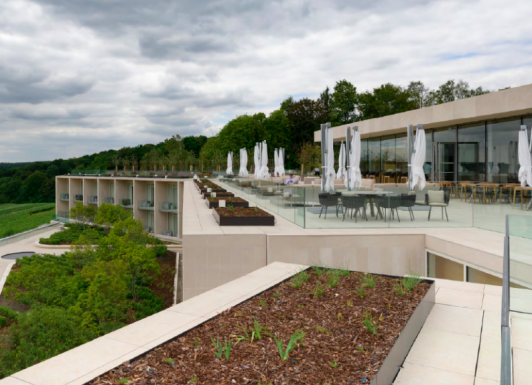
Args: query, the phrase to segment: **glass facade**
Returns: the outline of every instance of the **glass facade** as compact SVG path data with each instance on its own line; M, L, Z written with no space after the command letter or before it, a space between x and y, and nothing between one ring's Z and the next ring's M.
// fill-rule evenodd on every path
M529 129L529 136L532 135L532 116L527 116L497 120L485 121L431 130L426 130L426 161L424 167L427 181L470 181L504 183L518 183L517 175L519 169L518 154L518 134L521 124L525 124ZM365 139L362 140L361 168L362 172L380 176L379 182L401 182L401 177L406 177L408 172L407 145L406 133Z

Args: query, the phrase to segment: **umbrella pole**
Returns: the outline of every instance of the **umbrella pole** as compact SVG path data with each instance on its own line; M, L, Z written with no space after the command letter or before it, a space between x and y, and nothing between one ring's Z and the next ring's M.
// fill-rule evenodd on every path
M321 135L321 158L322 162L321 171L322 169L321 176L321 191L323 192L325 189L325 170L326 148L326 127L325 123L320 125Z
M413 140L413 125L409 125L407 128L407 151L408 157L407 161L408 167L408 187L409 191L411 189L412 173L412 167L411 162L412 162Z
M350 166L351 136L351 129L350 127L346 127L346 167L347 173L346 171L347 188L349 192L351 190L350 185Z

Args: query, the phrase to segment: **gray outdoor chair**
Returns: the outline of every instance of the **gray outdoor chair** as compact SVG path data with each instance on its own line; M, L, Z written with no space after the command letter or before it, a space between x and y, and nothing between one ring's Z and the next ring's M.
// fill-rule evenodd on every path
M446 207L449 205L450 198L450 194L447 194L443 191L433 191L429 190L425 196L426 201L426 205L430 207L428 218L429 222L431 215L431 211L433 207L441 207L442 211L442 220L443 218L443 213L445 209L445 214L448 222L449 221Z
M414 207L416 203L416 197L415 193L411 194L407 194L401 194L401 206L399 207L406 207L410 215L412 221L415 219L412 207Z
M329 207L335 207L336 209L336 214L338 218L339 206L338 200L339 196L337 194L321 193L318 196L319 202L322 207L320 211L320 213L319 217L320 219L324 208L325 208L325 217L324 217L326 220L326 216L328 208Z
M344 222L348 210L351 210L351 214L350 218L353 219L353 213L354 211L355 221L357 224L357 216L359 211L362 211L361 217L367 219L366 210L366 206L367 202L366 197L362 196L346 196L342 195L341 198L342 205L344 209L343 218Z
M394 209L397 214L397 218L400 223L400 219L398 211L398 207L401 207L402 197L400 196L376 196L376 202L379 209L384 209L384 219L386 223L387 209L390 209L390 221L394 216ZM377 217L378 219L378 214Z

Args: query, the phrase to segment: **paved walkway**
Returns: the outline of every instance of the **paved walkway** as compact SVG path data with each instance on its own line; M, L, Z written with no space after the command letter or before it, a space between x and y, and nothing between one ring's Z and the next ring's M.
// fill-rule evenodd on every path
M495 385L500 383L501 348L500 326L501 322L501 287L444 280L437 280L436 303L409 353L394 385L418 385L422 384L441 385L447 384L462 385ZM514 358L514 385L522 385L529 384L532 377L532 316L518 313L512 313L512 343ZM526 293L524 299L532 304L532 293Z
M0 244L0 295L8 273L12 266L16 261L1 258L3 255L19 252L29 252L53 254L58 255L62 254L65 250L59 250L44 248L37 246L36 243L40 238L48 237L55 232L59 231L59 227L57 227L52 230L27 238L11 244L5 245Z

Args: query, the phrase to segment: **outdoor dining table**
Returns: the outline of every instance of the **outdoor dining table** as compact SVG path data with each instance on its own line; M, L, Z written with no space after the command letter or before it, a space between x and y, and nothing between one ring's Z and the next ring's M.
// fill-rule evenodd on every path
M517 191L521 191L521 210L523 207L523 191L532 191L532 187L525 187L517 186L515 187L514 188L514 193L513 204L512 208L515 207L515 203ZM527 209L529 208L528 206Z
M441 181L437 183L442 187L448 186L451 190L451 197L452 195L452 189L454 185L454 182L448 181ZM455 191L455 197L459 196L458 195L457 188Z
M486 190L490 188L496 189L496 188L500 186L500 184L495 183L483 182L482 182L475 185L478 188L482 188L483 190L483 204L487 203L486 202L485 198L486 196ZM476 198L476 190L475 188L473 203L475 202Z
M378 196L383 196L392 194L394 193L390 191L374 190L357 190L355 191L350 191L348 194L364 196L368 197L368 203L370 204L370 208L371 216L375 218L375 198ZM379 207L377 207L377 212L378 218L384 219Z
M465 201L466 197L465 195L467 190L465 189L469 186L475 186L475 183L473 182L459 182L457 188L457 194L459 189L460 191L460 200L462 200L462 195L464 195L464 199Z

